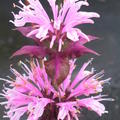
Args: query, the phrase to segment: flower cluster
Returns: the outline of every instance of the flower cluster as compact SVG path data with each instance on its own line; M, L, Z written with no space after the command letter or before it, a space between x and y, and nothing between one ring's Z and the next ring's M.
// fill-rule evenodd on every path
M13 13L15 19L10 21L15 25L16 29L21 32L24 36L32 39L35 43L35 45L28 45L24 46L15 52L11 57L22 55L29 55L28 65L20 61L20 65L22 69L23 73L20 73L11 66L10 69L14 76L15 77L9 77L9 79L0 79L6 82L2 93L0 95L7 100L0 103L1 105L5 105L6 111L6 115L4 116L12 120L19 120L25 115L27 116L26 120L72 120L74 119L79 120L78 113L79 115L83 107L96 112L100 116L107 112L104 105L100 101L113 101L105 95L100 95L103 90L103 84L108 83L110 79L103 80L102 78L104 75L104 71L97 73L92 68L90 71L86 70L87 66L91 63L91 61L85 62L72 81L72 75L75 68L75 64L76 58L88 53L99 55L99 54L85 46L86 43L94 40L99 38L89 35L87 35L81 31L83 30L78 29L78 25L89 23L92 24L95 22L91 18L100 18L99 14L92 12L85 12L80 9L83 5L85 6L89 6L87 0L61 0L59 4L57 0L47 0L48 4L52 11L52 18L48 15L39 0L30 0L24 1L19 0L19 5L14 4L14 7L16 7L20 10L17 14Z
M73 71L75 67L74 61L70 61L69 64L71 64L69 73L68 75L58 88L54 88L51 81L46 72L44 64L44 60L42 63L42 67L36 59L29 62L30 66L30 68L25 64L22 62L20 62L21 66L23 69L25 73L21 74L13 68L11 68L11 72L14 74L15 78L12 78L12 81L3 79L12 87L10 88L5 87L2 94L1 95L8 99L7 100L6 102L2 102L1 104L6 105L7 110L8 109L6 118L7 117L8 117L12 120L18 120L26 113L28 116L27 120L39 120L40 117L41 119L42 120L47 120L51 119L62 120L68 119L66 120L71 120L74 118L78 120L77 114L80 113L82 107L84 107L88 109L89 110L95 111L100 117L103 113L107 113L104 106L100 101L107 100L111 100L113 99L103 98L106 96L102 95L97 95L89 97L89 95L94 95L94 94L102 92L103 87L101 86L105 83L108 83L110 79L102 80L102 79L104 72L102 71L99 73L94 73L93 68L91 71L87 71L86 68L90 62L84 63L76 77L75 77L73 81L71 80L71 76ZM83 96L83 99L78 97Z
M14 4L14 7L20 8L20 12L17 14L13 13L15 19L14 21L10 20L17 28L15 29L19 31L25 36L33 39L37 45L38 46L25 46L15 53L14 52L13 56L25 54L36 56L45 57L46 55L53 54L58 54L58 52L63 52L59 54L61 54L64 56L70 57L70 55L74 57L75 56L79 56L89 52L92 53L97 54L97 53L85 47L84 44L89 41L97 39L98 38L90 35L87 35L77 28L78 25L89 23L92 24L95 22L90 18L96 17L96 18L100 17L98 13L92 12L88 12L80 11L81 6L83 5L87 6L89 5L87 1L80 1L76 2L76 0L66 0L59 6L63 6L59 9L58 10L58 5L56 5L56 0L48 0L48 2L52 10L53 16L52 20L50 17L49 17L39 1L40 0L27 0L28 4L26 5L20 0L19 2L20 6ZM71 50L68 49L71 48Z

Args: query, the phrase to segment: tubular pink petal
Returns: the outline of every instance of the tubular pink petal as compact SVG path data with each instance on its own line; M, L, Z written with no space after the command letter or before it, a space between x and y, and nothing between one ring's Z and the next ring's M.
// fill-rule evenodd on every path
M73 89L78 83L79 82L85 77L84 72L88 65L91 63L92 59L91 60L85 63L84 64L75 78L70 86L70 89Z
M61 51L63 42L61 38L59 41L59 45L58 49L59 53Z
M52 9L54 17L54 21L55 20L57 19L58 11L58 6L56 4L56 0L48 0L49 3Z
M102 104L97 100L93 98L88 98L80 100L79 99L78 103L82 108L82 106L88 108L89 110L93 110L94 111L100 116L105 113L108 113L108 111L105 111L105 106Z
M35 106L34 113L33 111L34 117L35 120L40 118L43 114L45 108L47 104L52 103L50 102L54 102L49 99L45 98L40 98L37 102L37 104Z
M56 38L56 36L53 36L51 41L50 44L50 48L52 48L54 44L54 42Z
M73 70L75 69L75 62L77 60L71 61L70 61L69 65L70 63L70 69L69 73L67 77L63 82L61 85L64 91L68 88L69 88L71 82L70 78L71 78Z

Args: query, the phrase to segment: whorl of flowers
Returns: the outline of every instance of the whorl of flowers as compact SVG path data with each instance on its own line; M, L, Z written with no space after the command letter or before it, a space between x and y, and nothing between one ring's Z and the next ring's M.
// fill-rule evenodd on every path
M103 88L102 86L104 83L108 83L110 79L103 80L102 78L104 73L102 70L100 73L94 73L94 72L93 68L91 71L87 71L86 68L90 62L90 61L84 64L72 82L71 80L71 76L73 71L75 67L74 61L70 61L69 64L71 64L70 70L68 75L64 81L62 82L58 88L54 88L51 81L52 81L48 76L45 69L44 64L44 62L42 62L40 67L38 60L34 60L30 61L30 68L25 64L22 62L20 62L21 66L24 70L23 74L21 74L13 68L10 69L13 74L14 74L15 78L10 78L13 80L7 80L3 79L9 84L9 87L4 87L3 93L0 94L5 97L7 101L0 103L6 106L7 111L5 117L9 117L10 119L11 120L20 120L21 117L26 113L28 117L27 116L27 120L39 120L41 117L41 120L71 120L74 118L77 120L79 120L77 116L80 112L83 106L89 110L95 111L99 116L107 112L104 105L99 102L106 100L111 100L113 99L105 98L105 95L97 95L95 94L101 93ZM79 98L81 96L84 98ZM89 96L92 95L91 97Z
M58 51L61 51L62 47L63 44L66 39L70 40L74 42L81 40L79 39L84 39L84 41L90 41L90 38L86 35L79 29L75 26L82 24L84 24L88 23L92 24L95 22L90 18L96 17L96 18L100 17L99 14L98 14L94 12L87 12L79 11L81 7L81 6L86 5L84 6L89 6L88 2L86 1L70 0L66 0L59 6L61 6L59 10L58 5L56 5L56 0L46 0L48 1L51 8L52 9L53 17L51 20L50 17L49 17L39 1L40 0L27 0L28 4L26 5L20 0L19 2L21 6L22 7L14 5L20 9L20 11L17 15L13 13L15 19L14 21L10 21L17 27L22 27L26 25L28 23L30 23L30 25L25 27L27 34L24 34L28 37L33 37L42 41L48 39L50 40L50 48L52 48L54 44L54 43L58 43Z
M103 83L109 83L109 79L103 80L102 78L104 75L104 71L97 73L92 69L91 71L85 70L91 61L84 63L78 73L72 81L71 77L75 68L75 64L76 58L81 56L87 53L92 53L98 55L96 52L84 46L87 42L97 39L95 36L87 35L78 29L78 25L84 24L88 23L93 24L94 22L91 18L95 17L98 18L99 14L92 12L84 12L80 9L83 5L88 6L87 0L82 1L76 0L60 0L58 5L58 0L47 0L52 10L53 18L51 19L46 12L41 4L39 0L27 0L27 5L24 1L19 0L19 6L14 4L14 6L21 10L17 14L13 13L15 19L10 21L15 25L17 31L19 31L25 36L33 39L36 44L34 45L27 45L16 51L11 57L19 55L29 55L30 59L29 61L29 66L22 62L20 64L23 70L21 74L11 66L10 69L14 76L15 77L9 77L9 80L0 78L7 83L4 86L3 92L0 95L7 100L2 102L1 101L0 105L5 105L6 111L6 116L11 120L19 120L25 115L27 116L26 120L72 120L74 119L79 120L78 114L81 112L83 107L96 112L100 116L107 112L104 105L100 101L112 101L113 99L109 98L105 95L100 95L103 90Z
M14 21L10 20L17 28L15 29L19 31L25 36L31 38L37 43L37 46L25 46L14 54L13 55L13 56L25 54L29 54L35 56L41 56L43 57L50 54L55 54L55 50L57 53L62 51L64 53L60 53L65 57L69 57L71 56L73 57L80 56L86 53L90 53L97 54L97 53L83 46L86 42L97 39L98 38L90 35L87 35L77 28L78 25L89 23L92 24L95 22L90 18L96 17L95 18L101 17L97 13L93 12L88 12L80 11L80 9L83 5L88 6L89 6L88 2L86 1L68 0L64 0L63 4L61 3L58 8L58 5L56 4L56 0L47 0L52 10L53 16L52 20L46 12L41 4L39 0L27 0L27 5L20 0L19 1L20 6L14 4L14 7L16 7L20 10L18 14L13 13L14 17ZM68 49L72 47L72 52ZM46 43L47 45L47 50L46 47ZM78 54L76 52L77 50ZM78 45L75 44L80 44ZM50 49L53 48L52 50Z

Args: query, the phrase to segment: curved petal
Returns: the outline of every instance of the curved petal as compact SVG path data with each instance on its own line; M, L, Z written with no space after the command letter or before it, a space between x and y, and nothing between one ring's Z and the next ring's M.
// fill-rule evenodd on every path
M78 101L80 107L85 107L89 110L93 110L94 111L100 116L105 113L108 113L108 111L105 111L105 107L101 102L100 104L99 99L89 98L85 98L87 99L82 99Z
M34 116L34 118L35 120L40 118L38 117L41 117L43 114L44 110L47 105L48 104L54 101L51 100L46 98L39 98L41 99L37 100L37 104L36 104L33 112Z

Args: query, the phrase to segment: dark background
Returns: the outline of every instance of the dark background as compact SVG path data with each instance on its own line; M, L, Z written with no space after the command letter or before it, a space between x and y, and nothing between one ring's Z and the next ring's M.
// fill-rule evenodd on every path
M104 92L110 96L116 100L113 102L104 102L106 107L110 114L106 114L101 117L99 117L93 112L83 111L81 115L81 120L120 120L120 46L120 0L88 0L89 4L90 2L90 7L83 7L82 9L89 11L94 11L98 12L101 16L100 20L99 18L94 20L96 21L94 25L83 25L79 27L86 33L99 36L101 39L97 41L87 44L88 47L93 49L100 53L102 55L98 57L93 55L88 55L81 58L77 61L77 65L80 66L84 61L88 61L91 57L95 59L94 60L92 66L96 68L97 70L101 70L104 69L106 73L105 75L106 79L108 77L112 77L112 80L110 86L105 86ZM19 32L12 30L14 27L10 22L9 24L9 20L14 18L13 17L10 11L13 11L13 7L12 3L17 1L19 0L0 0L0 77L4 77L10 74L9 67L10 64L14 64L18 62L20 60L18 59L23 59L24 61L24 58L16 58L11 60L9 58L13 52L22 46L26 44L31 44L31 40L29 40L21 35ZM2 115L4 114L4 110L2 106L0 106L0 120L2 120ZM41 0L41 1L47 9L47 7L46 0ZM0 90L2 90L2 86L3 82L1 80L0 82Z

